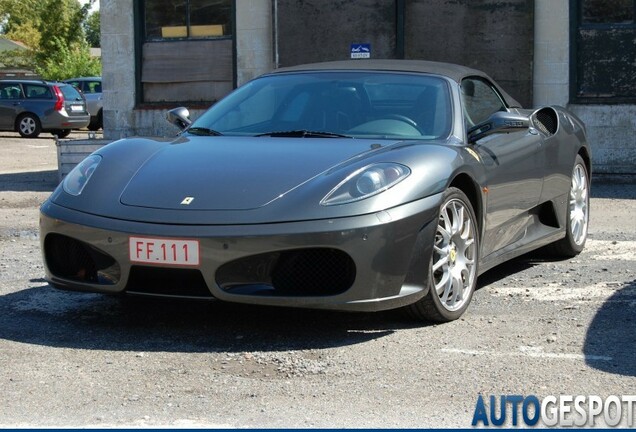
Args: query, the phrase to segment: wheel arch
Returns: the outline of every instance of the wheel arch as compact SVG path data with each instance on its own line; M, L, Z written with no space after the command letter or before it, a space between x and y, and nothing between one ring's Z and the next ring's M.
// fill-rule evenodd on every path
M477 225L480 233L482 231L483 219L482 215L483 213L483 205L479 186L470 175L463 173L458 173L453 179L448 186L460 189L468 198L475 212Z
M584 146L579 149L578 154L579 155L580 155L584 162L588 173L588 178L589 176L591 181L591 178L592 169L591 162L591 156L588 149Z
M35 112L29 111L23 111L16 115L16 116L14 123L15 132L16 131L18 130L19 122L25 115L30 115L34 117L39 121L40 121L39 117Z

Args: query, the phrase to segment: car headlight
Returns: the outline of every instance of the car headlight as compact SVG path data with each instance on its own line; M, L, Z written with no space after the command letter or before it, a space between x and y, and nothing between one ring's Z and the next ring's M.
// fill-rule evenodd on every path
M380 163L365 167L353 173L340 183L321 201L321 205L333 205L350 203L371 197L384 191L395 185L409 176L411 172L409 168L403 165L395 163Z
M90 178L101 161L102 157L98 155L90 155L81 162L74 168L71 171L65 178L63 182L63 189L69 194L76 196L80 195Z

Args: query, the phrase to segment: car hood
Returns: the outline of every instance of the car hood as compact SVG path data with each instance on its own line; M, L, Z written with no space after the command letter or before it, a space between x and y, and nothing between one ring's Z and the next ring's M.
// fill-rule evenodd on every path
M331 138L281 138L189 137L183 141L163 147L146 160L130 180L120 198L121 203L128 206L173 210L247 210L259 208L280 198L299 186L326 171L353 158L359 158L379 147L374 141Z

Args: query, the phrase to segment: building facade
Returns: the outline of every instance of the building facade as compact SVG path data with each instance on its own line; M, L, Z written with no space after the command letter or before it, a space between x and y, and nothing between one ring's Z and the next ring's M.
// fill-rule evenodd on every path
M105 138L113 139L134 135L174 135L177 131L164 120L165 110L177 106L187 106L194 117L234 88L271 69L303 63L351 58L353 47L364 46L372 58L419 59L454 62L484 70L525 106L556 105L567 106L586 122L593 151L595 173L636 174L636 0L359 0L350 2L324 0L101 0Z

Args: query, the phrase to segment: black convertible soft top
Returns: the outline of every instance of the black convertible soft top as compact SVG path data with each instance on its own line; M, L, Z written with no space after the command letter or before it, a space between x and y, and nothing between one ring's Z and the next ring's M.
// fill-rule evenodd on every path
M418 60L380 59L372 60L352 60L325 62L300 65L276 69L272 74L281 73L311 71L348 70L387 71L423 73L441 75L447 77L459 84L465 77L476 76L485 78L493 84L497 88L504 98L507 105L512 108L521 108L520 104L499 86L484 72L457 64L430 61Z

